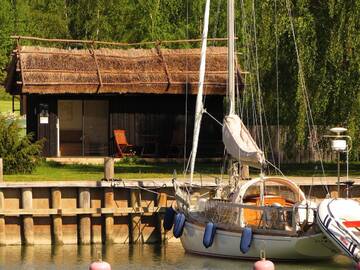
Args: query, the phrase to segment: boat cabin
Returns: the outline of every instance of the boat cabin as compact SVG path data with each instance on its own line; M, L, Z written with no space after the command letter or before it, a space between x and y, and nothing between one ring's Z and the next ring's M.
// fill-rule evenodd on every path
M13 52L7 72L5 87L10 94L21 96L21 111L26 115L27 133L34 133L34 139L45 139L43 155L47 157L88 156L119 156L113 135L115 130L124 130L127 142L138 156L169 157L182 157L185 150L189 151L191 145L195 103L198 84L198 71L200 63L200 49L167 49L158 47L150 49L111 49L107 48L67 49L18 45ZM224 99L226 89L227 67L227 47L209 47L207 54L206 81L205 79L206 108L209 113L220 121L223 117ZM223 152L223 145L221 141L221 126L205 115L198 154L203 157L221 156ZM184 148L185 143L189 148Z

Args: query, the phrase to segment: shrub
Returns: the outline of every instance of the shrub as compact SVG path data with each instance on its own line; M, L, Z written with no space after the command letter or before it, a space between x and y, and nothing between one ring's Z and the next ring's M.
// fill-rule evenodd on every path
M12 98L13 97L4 90L6 89L3 89L0 85L0 100L11 100Z
M12 117L7 117L3 115L0 115L0 156L3 160L5 174L26 173L31 173L36 167L41 159L41 153L43 144L43 140L32 142L32 134L21 135L21 129L19 125L19 120Z

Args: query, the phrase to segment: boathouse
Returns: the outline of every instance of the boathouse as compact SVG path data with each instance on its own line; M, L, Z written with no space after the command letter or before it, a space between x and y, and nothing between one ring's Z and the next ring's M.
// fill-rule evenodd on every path
M195 103L198 84L198 72L200 60L200 49L167 49L158 47L147 49L119 49L107 48L67 49L52 47L22 46L18 45L12 54L5 83L6 89L11 95L20 95L22 111L26 113L27 133L33 133L35 139L45 138L43 155L49 157L80 156L99 156L116 155L113 138L114 130L125 130L128 143L134 146L137 155L164 157L180 157L183 153L185 140L190 147L191 143ZM227 76L227 47L208 47L205 89L207 111L217 119L222 120ZM221 128L216 122L204 116L203 131L200 135L199 155L209 157L222 155Z

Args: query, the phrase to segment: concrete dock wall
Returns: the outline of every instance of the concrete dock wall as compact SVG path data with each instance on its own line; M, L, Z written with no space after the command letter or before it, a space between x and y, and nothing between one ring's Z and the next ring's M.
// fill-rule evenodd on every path
M0 183L0 245L77 244L83 245L105 243L152 243L166 241L177 241L170 232L165 232L162 228L164 210L173 203L173 188L171 182L136 181L120 182L72 182ZM326 195L322 186L312 186L312 195L318 198L322 198ZM194 188L201 194L207 192L215 183L205 183L203 187ZM307 193L310 187L303 184L303 188ZM336 190L336 186L330 185L331 190ZM360 193L353 196L360 197Z

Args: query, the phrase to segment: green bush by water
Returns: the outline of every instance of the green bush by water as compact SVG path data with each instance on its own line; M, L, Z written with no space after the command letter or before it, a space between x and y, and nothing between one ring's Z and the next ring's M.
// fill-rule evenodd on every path
M3 115L0 115L0 156L3 160L4 168L4 174L29 173L33 172L36 167L41 159L41 155L43 144L43 140L32 142L32 134L22 135L22 130L19 125L19 121L16 119L8 118Z

